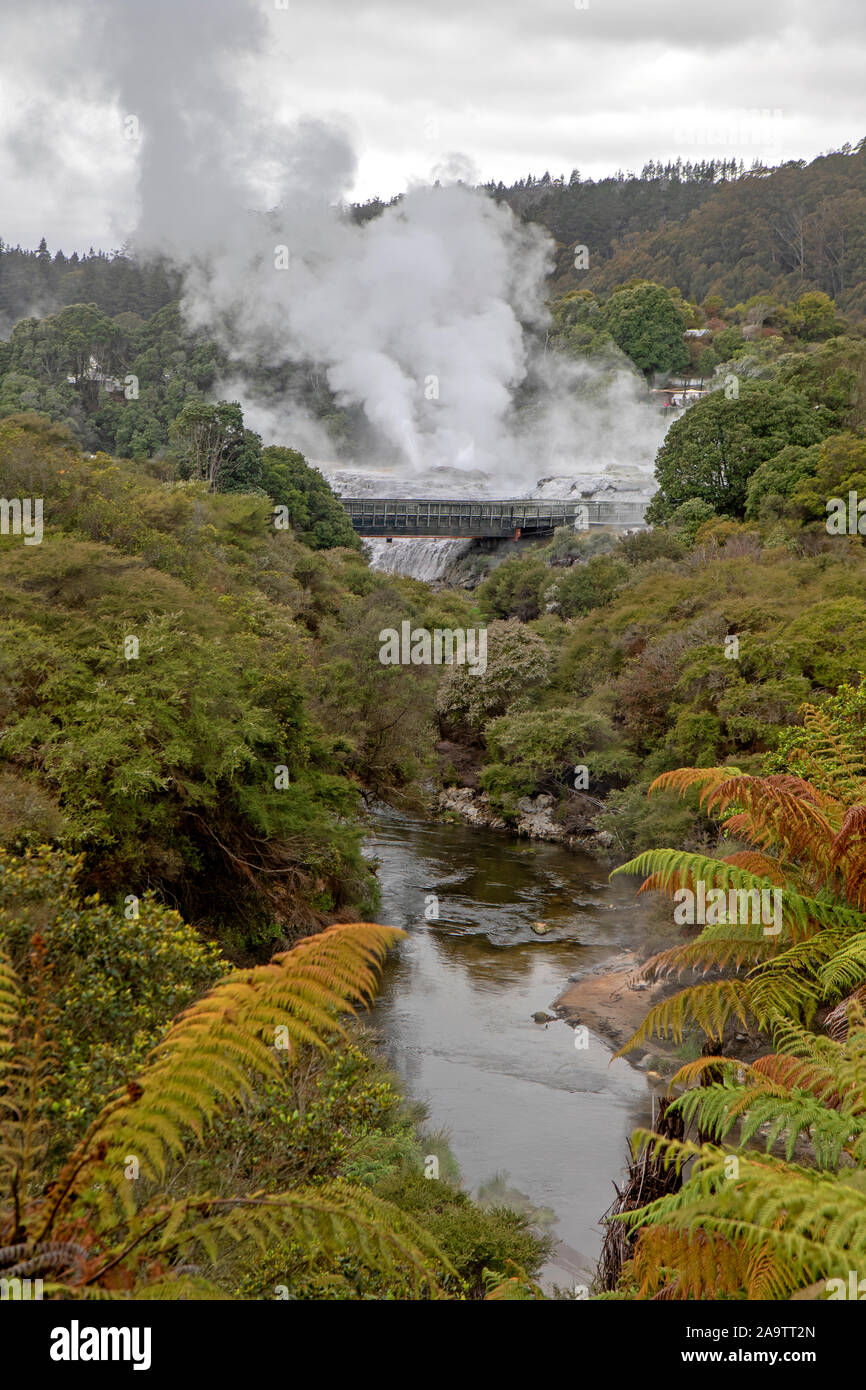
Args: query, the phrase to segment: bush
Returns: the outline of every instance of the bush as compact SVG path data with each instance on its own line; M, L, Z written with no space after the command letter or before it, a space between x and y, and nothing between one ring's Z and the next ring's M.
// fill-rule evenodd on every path
M516 618L524 622L538 617L544 606L543 594L550 580L550 574L542 559L535 555L527 557L512 555L494 570L490 577L478 588L478 603L486 617L503 619Z
M301 453L289 448L270 446L264 449L261 485L274 503L287 508L289 521L303 543L314 549L344 547L361 550L361 543L343 506L321 473L309 465Z
M550 681L551 654L543 639L513 619L506 622L493 622L487 630L487 664L485 674L473 674L468 665L455 665L443 679L436 693L436 707L442 737L465 735L471 740L478 739L487 722L513 708L527 708L532 695L545 687Z
M592 609L602 606L613 598L629 577L628 565L610 555L598 555L593 557L584 565L575 565L551 581L544 592L546 606L556 612L565 619L584 615Z
M226 972L226 964L215 946L201 940L176 912L158 903L150 892L121 909L94 897L78 899L75 880L81 869L81 857L43 847L16 857L0 850L0 939L32 999L38 980L33 944L37 938L44 943L49 971L46 1027L52 1038L53 1056L43 1102L45 1117L51 1121L51 1142L54 1149L66 1149L90 1122L113 1091L134 1076L175 1015Z
M488 757L480 779L481 787L491 795L491 799L508 814L513 814L515 799L542 788L553 789L573 784L573 765L587 761L588 751L612 739L612 730L600 717L581 713L573 709L559 707L503 716L485 726L484 733Z

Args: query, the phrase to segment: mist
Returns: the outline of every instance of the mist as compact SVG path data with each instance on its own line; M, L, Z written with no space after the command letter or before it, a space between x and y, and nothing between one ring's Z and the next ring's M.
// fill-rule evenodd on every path
M385 467L404 489L455 487L462 478L487 495L532 491L545 476L560 493L573 482L587 493L612 485L642 490L664 429L628 371L560 358L547 347L545 295L554 246L548 235L458 179L464 164L457 154L440 165L435 185L418 184L371 221L356 222L346 205L358 163L351 133L338 119L279 121L264 100L256 106L247 96L269 32L262 11L249 0L213 0L199 16L161 0L142 6L134 0L88 0L77 9L106 98L115 101L136 153L138 204L132 247L140 257L165 256L183 272L182 311L189 325L216 338L238 368L220 384L220 393L241 401L249 424L269 441L299 447L321 463ZM250 362L261 370L308 362L320 367L339 408L363 413L365 446L348 461L318 421L294 397L253 389L242 368Z

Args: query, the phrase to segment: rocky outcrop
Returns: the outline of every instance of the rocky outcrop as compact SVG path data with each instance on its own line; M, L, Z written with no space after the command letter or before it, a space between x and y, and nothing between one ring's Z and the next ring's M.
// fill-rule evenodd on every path
M438 795L437 808L440 813L456 815L470 824L481 827L506 829L506 822L492 810L488 794L475 791L468 787L447 787Z
M566 842L567 836L564 827L554 819L553 812L556 802L551 794L541 794L535 797L523 797L516 804L518 813L517 832L532 839L548 840L558 842Z
M564 824L556 816L557 801L553 795L544 793L534 797L523 797L516 803L517 819L509 823L492 807L488 795L473 788L449 786L440 792L437 801L438 814L457 816L471 825L496 829L504 829L523 837L562 844L568 848L586 849L596 853L608 847L613 838L605 832L593 832L589 828L577 832L573 826Z

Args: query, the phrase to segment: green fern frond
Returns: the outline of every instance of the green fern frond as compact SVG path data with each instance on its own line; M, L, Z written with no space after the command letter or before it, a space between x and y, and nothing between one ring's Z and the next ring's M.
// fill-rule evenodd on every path
M866 982L866 931L862 931L850 938L819 970L819 978L825 997L852 993Z
M866 794L866 760L861 746L857 745L846 731L839 727L826 711L812 704L806 704L801 709L804 719L804 729L812 735L811 749L795 748L792 752L802 764L810 766L810 781L847 805L862 800Z
M740 1121L738 1148L746 1145L761 1131L762 1146L769 1152L782 1136L785 1140L785 1157L791 1160L800 1134L811 1140L819 1167L828 1169L837 1167L842 1151L850 1151L853 1137L851 1117L829 1109L813 1093L797 1089L785 1089L766 1080L761 1085L753 1073L752 1084L741 1087L717 1083L707 1087L694 1088L678 1098L674 1105L687 1121L696 1123L702 1132L721 1142ZM860 1133L866 1133L866 1124L860 1124Z
M307 1249L336 1257L349 1251L379 1272L392 1273L397 1270L411 1278L416 1292L436 1295L439 1277L456 1272L429 1233L397 1207L359 1186L339 1181L313 1188L303 1188L275 1194L261 1192L238 1197L201 1195L145 1210L130 1223L119 1246L108 1248L99 1264L85 1279L86 1286L97 1286L123 1265L146 1236L149 1258L164 1259L184 1252L195 1251L195 1260L215 1264L227 1247L251 1243L262 1252L297 1241ZM174 1295L171 1281L164 1281L164 1297L183 1296L180 1286Z
M640 1026L615 1055L623 1055L655 1035L672 1037L675 1042L682 1042L688 1024L697 1023L709 1038L721 1039L725 1024L733 1017L746 1025L751 1009L748 985L742 980L728 980L694 986L656 1004L649 1012Z
M762 878L726 861L686 851L656 849L643 852L614 870L611 875L642 875L646 878L639 891L657 890L672 898L678 890L686 888L694 892L699 882L704 882L708 891L712 888L761 892L778 890L778 884L767 878ZM837 926L851 933L863 928L866 916L834 898L825 896L807 896L793 890L790 885L781 890L781 901L783 932L794 941L820 928Z
M734 1176L727 1152L709 1145L700 1146L645 1133L639 1135L666 1164L681 1167L691 1159L693 1164L689 1180L677 1192L665 1195L646 1207L617 1216L631 1228L667 1227L685 1233L699 1229L714 1238L720 1238L750 1257L769 1252L778 1275L778 1286L786 1297L805 1283L844 1275L848 1268L860 1268L866 1258L866 1182L862 1173L834 1174L793 1165L773 1156L751 1152L738 1154Z

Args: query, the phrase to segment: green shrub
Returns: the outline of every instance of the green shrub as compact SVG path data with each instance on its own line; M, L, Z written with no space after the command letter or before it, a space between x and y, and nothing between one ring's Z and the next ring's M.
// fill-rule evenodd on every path
M44 1096L45 1118L50 1120L52 1147L64 1150L79 1135L116 1088L135 1075L174 1017L228 969L218 950L148 892L137 901L131 893L122 908L91 897L80 900L75 889L82 858L43 847L15 857L0 849L0 939L31 997L37 985L34 939L44 942L49 973L45 1023L52 1040L53 1056Z

